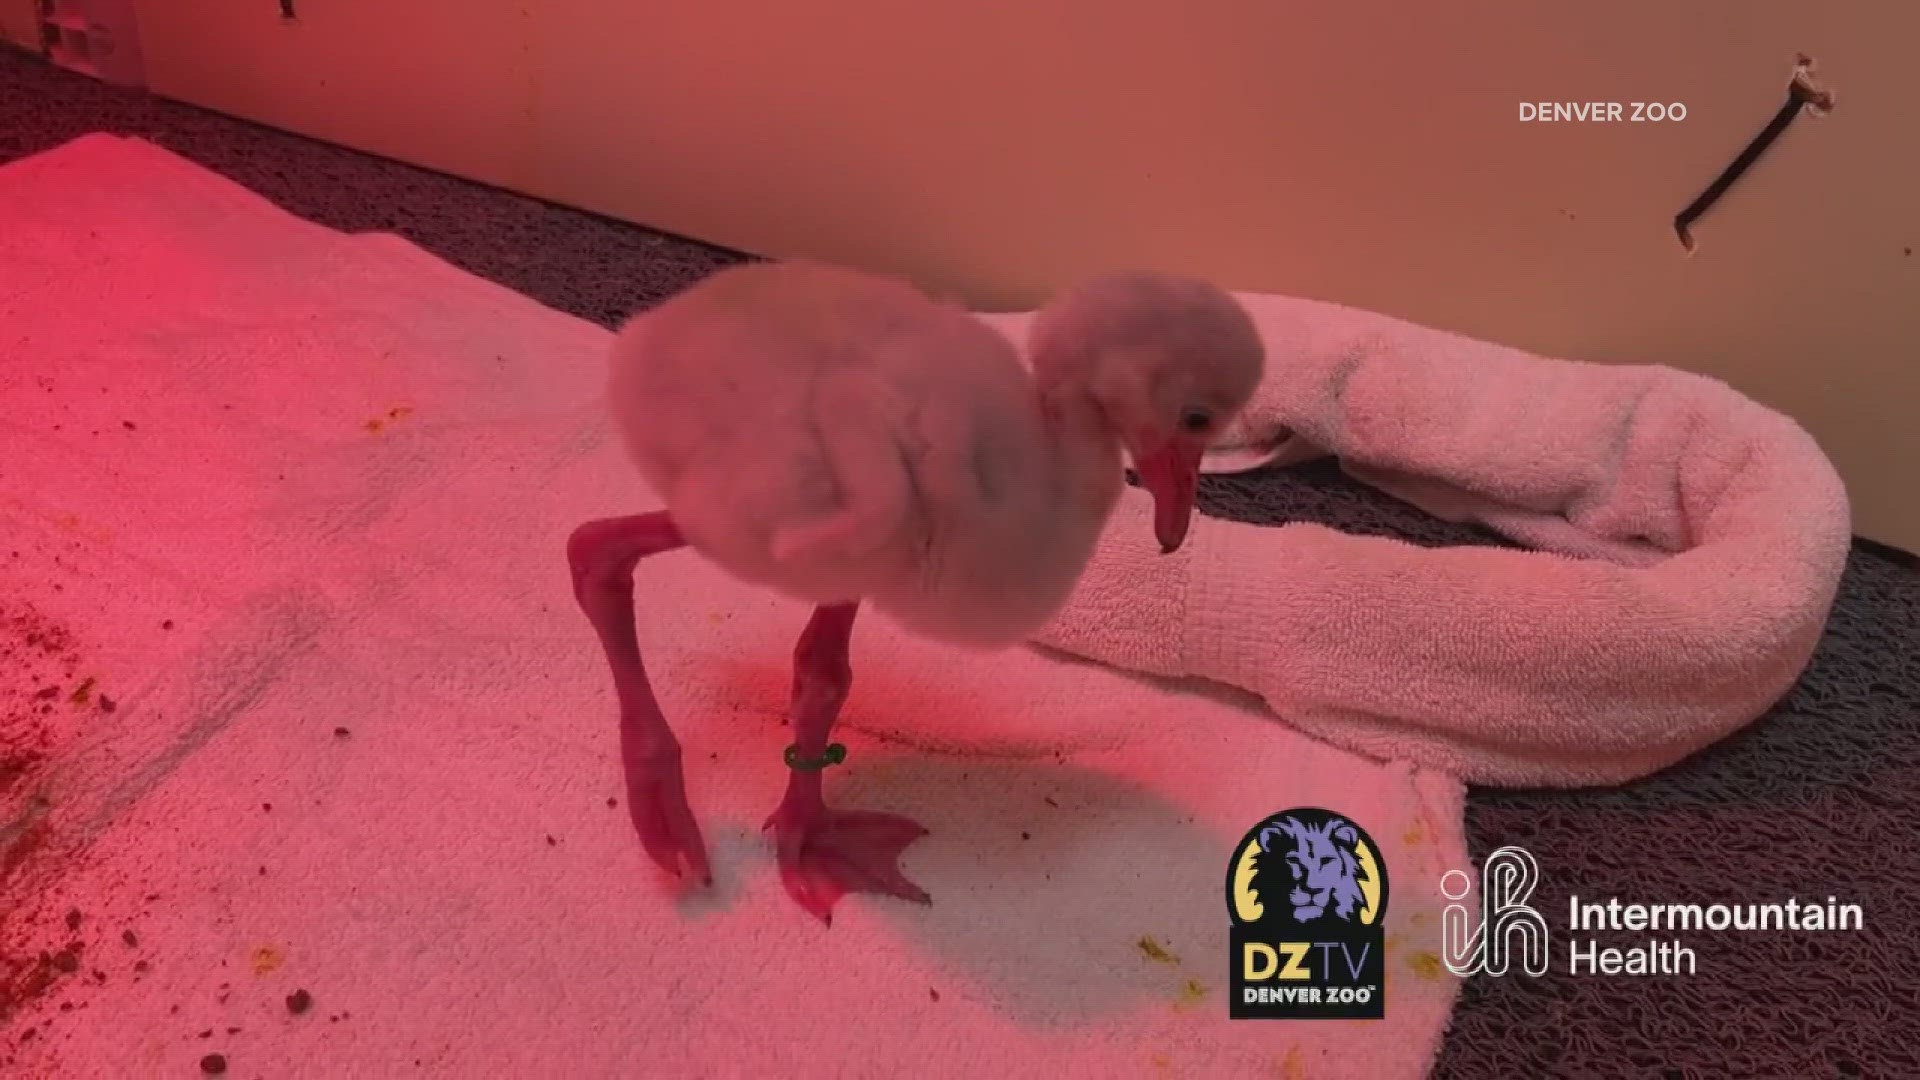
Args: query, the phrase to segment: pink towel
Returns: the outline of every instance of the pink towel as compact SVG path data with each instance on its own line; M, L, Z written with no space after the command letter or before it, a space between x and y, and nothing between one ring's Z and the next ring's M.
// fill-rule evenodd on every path
M1220 448L1217 472L1335 454L1348 473L1447 520L1478 522L1533 550L1469 547L1433 549L1301 523L1267 529L1201 521L1185 550L1165 559L1130 542L1145 526L1149 500L1132 491L1073 601L1042 641L1144 672L1208 678L1254 691L1292 726L1376 758L1409 760L1486 784L1572 786L1621 782L1664 768L1753 721L1794 684L1823 630L1851 542L1844 486L1814 440L1793 422L1712 379L1659 366L1613 366L1549 359L1337 305L1276 296L1242 295L1269 345L1266 385ZM1029 314L985 316L1021 343Z
M0 1006L39 956L80 942L79 960L0 1029L0 1075L79 1080L195 1076L202 1054L224 1053L232 1077L953 1077L1305 1076L1413 1080L1431 1065L1460 983L1440 967L1441 875L1466 863L1460 781L1404 763L1381 764L1292 731L1259 708L1034 649L984 654L941 648L865 615L855 633L854 689L837 734L851 755L826 781L836 803L912 815L933 830L903 860L934 906L850 896L826 931L784 896L761 824L780 798L789 656L806 610L737 583L688 551L643 561L636 580L646 658L687 751L690 791L714 854L717 891L680 900L660 884L620 807L614 696L602 656L570 594L563 540L578 521L657 507L613 437L604 397L607 332L459 271L393 236L340 236L145 143L95 136L0 170L0 765L25 766L0 780ZM1389 878L1384 1020L1230 1021L1228 867L1241 834L1273 812L1316 804L1348 815L1374 836ZM284 1004L299 989L313 997L304 1016ZM1155 549L1144 523L1125 548Z

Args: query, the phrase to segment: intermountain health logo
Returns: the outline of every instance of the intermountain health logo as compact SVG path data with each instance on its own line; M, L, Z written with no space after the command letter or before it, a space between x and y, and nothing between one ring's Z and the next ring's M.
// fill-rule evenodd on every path
M1687 940L1701 932L1816 933L1862 929L1865 920L1862 907L1828 894L1824 904L1791 896L1784 901L1753 903L1643 903L1571 895L1566 902L1566 973L1575 976L1697 975L1699 960ZM1477 897L1467 902L1477 883L1465 870L1450 870L1441 880L1441 892L1450 902L1442 912L1443 962L1457 976L1505 976L1517 969L1534 978L1546 975L1550 968L1549 921L1532 900L1542 876L1533 854L1513 845L1492 851L1480 868ZM1624 932L1647 935L1621 942L1589 935Z
M1548 967L1548 925L1542 914L1527 903L1541 879L1537 862L1529 852L1509 845L1490 853L1482 867L1478 912L1472 912L1461 902L1472 890L1472 881L1464 871L1451 870L1442 878L1441 890L1450 902L1442 912L1443 962L1450 972L1463 977L1482 972L1496 977L1508 973L1510 957L1516 953L1527 975L1544 976Z
M1389 885L1378 847L1364 829L1342 814L1309 806L1273 814L1246 832L1229 866L1226 888L1233 925L1230 932L1229 1014L1231 1018L1378 1019L1384 1016L1384 921Z

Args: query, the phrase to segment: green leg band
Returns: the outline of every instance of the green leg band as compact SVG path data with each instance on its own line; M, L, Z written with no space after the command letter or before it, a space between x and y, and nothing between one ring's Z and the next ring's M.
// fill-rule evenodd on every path
M846 759L846 749L843 744L834 743L827 746L824 753L816 758L802 758L798 756L798 744L789 745L784 752L785 763L792 769L800 771L819 771L831 765L837 765Z

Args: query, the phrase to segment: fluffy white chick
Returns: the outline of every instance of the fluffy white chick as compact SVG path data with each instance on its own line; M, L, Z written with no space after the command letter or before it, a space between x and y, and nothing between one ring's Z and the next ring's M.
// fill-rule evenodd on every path
M1165 552L1179 546L1188 528L1201 455L1211 437L1247 403L1261 377L1265 353L1252 322L1231 295L1203 282L1147 273L1109 275L1068 290L1040 311L1028 341L1031 373L1004 337L958 306L935 301L902 280L810 263L761 263L723 270L630 321L615 338L609 389L614 420L637 467L665 503L664 511L583 524L568 544L577 597L603 643L620 701L630 812L649 854L671 873L686 867L710 880L705 846L685 798L677 742L654 700L638 650L630 572L640 557L686 545L738 577L816 606L796 648L788 793L771 818L783 880L792 898L827 923L836 899L852 890L928 899L896 866L900 851L925 831L904 817L827 809L819 772L845 755L827 736L851 685L847 649L857 607L867 602L917 633L962 646L1001 647L1021 642L1062 606L1079 577L1122 488L1123 451L1156 501L1155 534Z

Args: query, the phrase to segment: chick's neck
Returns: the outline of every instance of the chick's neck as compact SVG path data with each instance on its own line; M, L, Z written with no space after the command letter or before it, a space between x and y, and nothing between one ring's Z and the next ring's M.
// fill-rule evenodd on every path
M1123 486L1120 436L1107 411L1085 387L1060 382L1040 388L1039 405L1055 461L1055 473L1060 485L1059 496L1071 506L1102 518L1113 508Z

